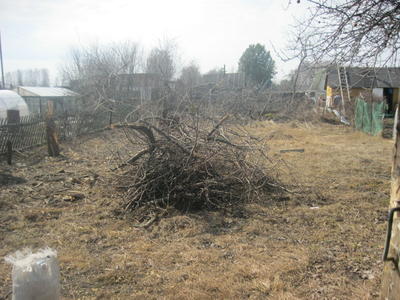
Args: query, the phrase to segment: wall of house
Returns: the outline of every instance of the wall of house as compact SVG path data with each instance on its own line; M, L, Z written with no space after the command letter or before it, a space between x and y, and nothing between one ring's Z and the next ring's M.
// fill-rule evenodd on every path
M367 97L367 96L371 95L372 90L371 89L361 88L351 88L350 91L350 97L353 99L358 97L361 96ZM336 89L335 91L335 95L340 95L340 89ZM347 91L343 90L345 91L343 91L346 98L347 98Z
M328 97L332 97L333 95L333 88L329 86L327 86L326 91L326 96Z
M353 88L350 90L350 94L351 98L354 98L362 96L365 98L366 98L371 95L372 91L371 89L361 88Z
M23 97L29 108L29 111L34 114L40 114L41 112L40 98L38 97L31 97L23 96Z
M398 103L399 105L400 93L400 88L394 88L393 91L393 107L395 108Z
M79 103L75 97L56 97L58 98L44 97L45 98L37 97L23 96L23 97L29 108L29 111L34 114L39 114L43 115L47 114L48 108L48 103L49 101L53 102L54 113L63 113L67 112L72 113L79 111L80 109Z
M372 90L371 89L361 88L351 88L350 91L350 97L353 99L362 95L366 98L370 97L371 95ZM328 97L332 98L337 95L341 95L340 90L339 88L333 88L329 86L327 86L326 91L326 96L328 100ZM343 91L344 93L345 98L347 98L347 91Z

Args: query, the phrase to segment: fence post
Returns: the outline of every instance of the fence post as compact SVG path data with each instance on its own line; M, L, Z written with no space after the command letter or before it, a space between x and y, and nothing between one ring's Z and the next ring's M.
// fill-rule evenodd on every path
M395 142L396 139L397 133L397 124L396 120L398 120L398 114L399 106L397 103L396 107L394 119L393 132L392 138Z
M49 115L46 120L46 134L47 140L48 152L49 156L58 156L60 153L56 130L56 125L54 120L52 116Z
M53 116L54 114L54 101L52 100L48 100L47 103L47 115L49 116Z
M10 134L9 138L6 143L6 154L8 166L12 164L12 145L13 141L15 142L18 137L19 126L20 120L20 114L19 110L7 110L7 124L10 125L8 128Z
M374 135L375 137L375 120L374 118L375 102L372 101L371 106L371 135Z
M7 153L7 161L8 165L11 165L12 163L12 143L9 139L6 143Z

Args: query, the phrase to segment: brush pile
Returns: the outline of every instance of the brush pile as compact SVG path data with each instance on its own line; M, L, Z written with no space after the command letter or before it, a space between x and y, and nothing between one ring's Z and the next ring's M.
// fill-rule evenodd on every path
M217 209L260 197L268 191L282 189L272 175L266 174L265 167L261 161L265 161L266 156L262 150L251 146L255 142L253 138L246 134L236 132L223 126L228 117L226 116L216 123L196 120L175 120L158 119L157 126L145 120L132 124L123 124L116 126L124 129L128 136L135 135L134 141L140 140L144 148L119 167L129 168L123 177L123 186L126 192L125 210L134 210L140 207L168 207L172 206L181 211L191 211L203 209Z

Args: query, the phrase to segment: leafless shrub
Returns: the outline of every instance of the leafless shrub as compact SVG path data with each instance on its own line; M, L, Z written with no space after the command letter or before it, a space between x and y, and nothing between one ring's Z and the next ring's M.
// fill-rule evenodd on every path
M124 90L129 89L128 85L124 89L120 89L118 83L118 76L122 74L132 74L138 71L142 63L141 51L139 45L129 41L104 45L100 44L94 44L87 46L72 48L70 52L70 58L66 64L61 67L61 75L63 79L63 84L69 85L74 90L80 93L86 101L85 106L92 110L95 108L102 107L108 110L112 110L115 102L125 96Z

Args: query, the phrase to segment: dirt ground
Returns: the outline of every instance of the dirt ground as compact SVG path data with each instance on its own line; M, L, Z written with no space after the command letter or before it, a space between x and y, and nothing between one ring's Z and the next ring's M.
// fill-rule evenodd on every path
M134 227L135 221L117 213L123 196L115 187L115 182L120 173L111 171L115 164L114 157L125 157L130 150L118 144L123 133L116 131L107 131L63 145L63 157L54 159L46 157L44 147L19 154L13 167L8 167L4 162L0 162L0 258L26 247L35 249L48 246L58 250L62 280L62 294L65 299L376 299L379 294L383 247L390 187L390 170L392 141L378 137L372 137L343 126L327 124L289 123L282 124L267 121L250 124L247 129L253 134L266 139L270 156L279 169L282 180L293 193L278 198L272 197L257 203L249 203L240 209L222 212L205 212L184 215L171 212L148 228ZM0 298L11 290L11 266L0 260ZM280 150L301 148L305 151L281 153Z

